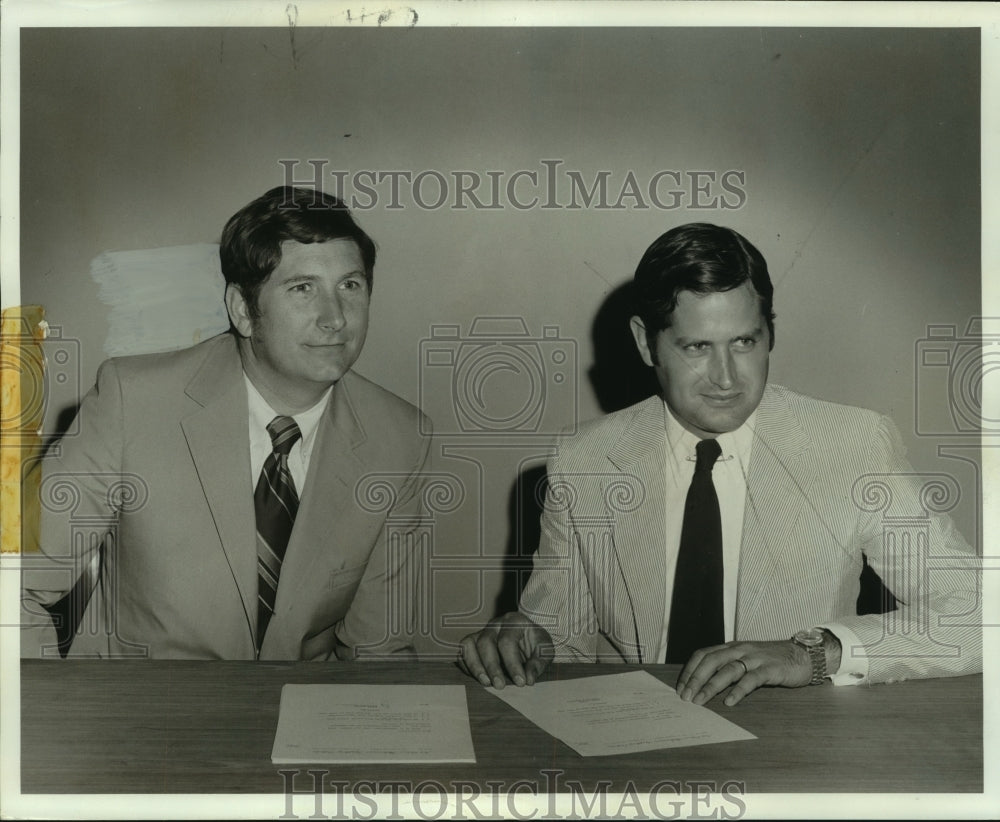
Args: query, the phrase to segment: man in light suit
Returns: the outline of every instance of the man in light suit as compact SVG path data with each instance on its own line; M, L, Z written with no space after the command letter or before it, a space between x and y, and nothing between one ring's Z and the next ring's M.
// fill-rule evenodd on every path
M418 409L350 370L366 339L376 247L337 198L312 190L278 187L256 199L231 218L223 233L220 252L231 331L182 351L109 360L100 367L95 387L80 404L78 433L60 441L42 463L40 554L24 556L22 656L51 655L57 641L47 612L71 590L90 604L69 650L73 655L206 659L348 659L412 653L413 559L406 547L420 522L423 467L429 450Z
M981 671L981 609L976 554L922 491L892 421L873 412L815 400L767 382L769 355L774 343L773 289L764 258L735 230L693 223L662 234L647 250L635 274L636 313L630 324L642 360L655 371L663 393L589 424L561 443L549 467L549 487L535 563L518 609L462 640L459 665L485 685L504 686L506 673L517 685L534 684L551 659L684 664L676 687L682 698L702 704L723 691L730 706L761 685L856 684ZM900 603L891 614L855 614L864 556ZM913 519L911 526L898 527L900 513Z

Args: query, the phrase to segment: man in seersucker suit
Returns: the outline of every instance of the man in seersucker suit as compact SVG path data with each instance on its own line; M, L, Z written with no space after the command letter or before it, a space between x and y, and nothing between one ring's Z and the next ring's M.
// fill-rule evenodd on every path
M58 643L48 612L70 592L88 607L76 636L59 637L60 649L74 655L206 659L348 659L412 653L413 568L406 531L419 528L428 426L415 407L351 371L366 339L376 247L337 198L309 189L278 187L249 203L228 221L219 246L231 331L181 351L108 360L79 408L78 433L59 442L42 463L40 553L24 556L22 656L53 655ZM365 496L366 481L374 478L387 505Z
M688 224L664 233L647 250L634 275L635 314L630 325L641 357L655 372L663 394L590 423L560 444L549 466L549 486L534 567L516 611L494 620L461 642L460 665L483 684L503 687L506 673L517 685L533 684L552 659L683 664L677 688L682 698L702 704L721 692L731 705L762 685L796 687L828 681L844 685L971 673L982 669L980 580L976 555L945 516L929 512L893 422L871 411L819 401L767 383L769 355L774 343L773 289L763 255L736 231L707 224ZM899 601L893 613L856 615L863 556ZM890 498L895 512L917 514L916 540L897 539L883 513Z

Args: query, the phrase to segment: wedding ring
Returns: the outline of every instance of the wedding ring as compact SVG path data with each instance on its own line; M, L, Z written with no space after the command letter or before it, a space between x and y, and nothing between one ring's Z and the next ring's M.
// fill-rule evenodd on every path
M740 678L748 673L748 667L745 662L741 659L736 659L732 661L741 664L744 670L744 673L740 675Z

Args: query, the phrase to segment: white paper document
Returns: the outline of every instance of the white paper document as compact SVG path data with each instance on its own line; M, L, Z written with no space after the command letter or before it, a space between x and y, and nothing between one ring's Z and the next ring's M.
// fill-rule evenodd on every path
M313 685L285 684L282 690L278 723L271 759L276 764L316 763L475 762L464 685Z
M643 670L624 673L538 683L532 686L488 689L541 728L584 756L606 755L752 739L757 737L705 707L682 701L676 691Z

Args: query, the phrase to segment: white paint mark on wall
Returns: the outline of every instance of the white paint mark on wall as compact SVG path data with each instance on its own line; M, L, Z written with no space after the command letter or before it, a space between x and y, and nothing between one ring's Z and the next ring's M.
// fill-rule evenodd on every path
M224 280L220 268L217 244L202 244L130 251L105 251L91 261L91 277L98 283L98 298L110 308L108 330L103 350L109 356L159 352L184 348L228 329L229 325L224 303Z

